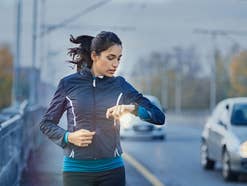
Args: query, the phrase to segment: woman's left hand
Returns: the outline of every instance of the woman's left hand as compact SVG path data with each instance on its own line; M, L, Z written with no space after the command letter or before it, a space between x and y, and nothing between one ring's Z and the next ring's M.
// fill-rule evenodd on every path
M130 113L134 111L135 109L135 105L118 105L107 109L106 116L107 119L110 119L108 118L113 117L115 119L119 119L121 115L125 114L126 113Z

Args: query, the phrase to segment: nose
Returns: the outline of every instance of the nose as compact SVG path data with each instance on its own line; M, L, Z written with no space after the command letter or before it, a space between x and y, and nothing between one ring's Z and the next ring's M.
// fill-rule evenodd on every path
M119 61L118 60L114 60L113 64L111 65L115 68L117 68L119 64Z

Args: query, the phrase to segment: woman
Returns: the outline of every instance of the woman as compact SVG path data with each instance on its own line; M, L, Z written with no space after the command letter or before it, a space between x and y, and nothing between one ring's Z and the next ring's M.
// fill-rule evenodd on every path
M137 115L142 119L158 125L164 124L165 117L163 113L147 99L135 90L123 77L119 76L115 77L114 74L118 67L122 53L122 44L116 33L102 31L95 37L83 35L76 38L71 36L70 41L80 46L69 49L69 53L72 57L72 63L77 64L77 72L60 80L58 87L48 109L44 115L40 125L40 130L53 141L64 149L63 180L65 186L93 185L106 186L125 186L125 173L123 161L121 156L122 152L119 134L120 127L119 118L123 113L131 113ZM66 130L58 126L59 121L65 110L67 113L68 129Z

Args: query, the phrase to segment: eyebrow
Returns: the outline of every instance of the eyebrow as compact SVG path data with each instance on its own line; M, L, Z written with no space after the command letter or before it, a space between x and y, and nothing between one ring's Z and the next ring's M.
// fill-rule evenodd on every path
M112 56L117 57L115 54L109 54L109 56ZM122 57L122 53L121 55L118 57Z

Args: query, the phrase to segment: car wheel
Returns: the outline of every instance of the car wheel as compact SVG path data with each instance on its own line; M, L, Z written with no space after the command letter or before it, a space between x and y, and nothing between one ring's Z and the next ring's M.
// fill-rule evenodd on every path
M224 150L223 152L222 159L222 174L223 178L227 181L236 181L238 179L238 175L231 170L230 157L228 152L226 151L228 150Z
M213 170L215 165L215 161L210 159L209 160L208 153L208 148L205 141L204 140L201 144L200 155L201 153L201 164L204 169L209 170Z
M165 140L165 136L163 135L161 136L153 136L152 139L157 140Z
M166 136L164 135L160 137L160 140L165 140L166 138Z

